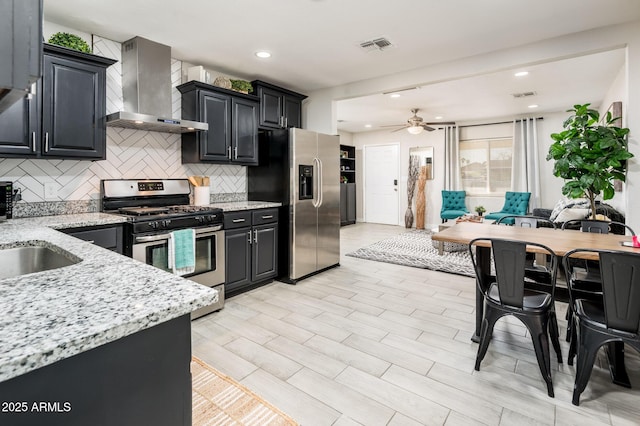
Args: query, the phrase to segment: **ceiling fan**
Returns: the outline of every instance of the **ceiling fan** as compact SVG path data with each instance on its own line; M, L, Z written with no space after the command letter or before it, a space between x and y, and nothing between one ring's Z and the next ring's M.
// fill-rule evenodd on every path
M406 124L399 128L391 131L396 132L405 129L412 134L420 134L424 130L429 131L433 131L436 129L429 125L452 125L456 123L450 122L438 122L430 123L424 122L422 117L417 116L419 109L415 108L410 110L414 115L408 119ZM392 125L390 126L381 126L384 127L395 127L398 125Z

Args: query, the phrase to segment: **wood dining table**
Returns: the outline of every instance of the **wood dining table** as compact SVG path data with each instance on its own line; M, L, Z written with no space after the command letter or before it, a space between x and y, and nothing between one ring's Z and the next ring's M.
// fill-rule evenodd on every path
M549 228L530 228L479 223L461 222L433 235L433 241L467 244L474 239L480 237L504 239L542 244L548 247L559 257L576 248L582 248L626 251L640 254L640 248L636 248L622 245L623 242L631 242L633 237L614 234L601 234L569 230L564 230ZM486 290L494 279L491 274L491 252L489 243L475 245L475 257L479 270L478 285ZM608 354L613 378L615 383L625 386L630 387L629 381L624 366L624 353L621 345L616 345L615 350L609 350ZM479 288L476 288L476 299L475 332L471 340L479 343L483 314L484 304L483 295ZM543 253L541 249L535 246L529 246L526 251Z

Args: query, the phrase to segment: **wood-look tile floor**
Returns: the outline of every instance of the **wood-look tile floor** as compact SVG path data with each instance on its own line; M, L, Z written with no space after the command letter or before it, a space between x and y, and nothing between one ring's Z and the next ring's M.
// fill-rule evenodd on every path
M224 309L192 323L193 353L219 370L241 382L287 413L303 425L543 425L625 425L640 424L640 359L632 349L627 352L627 366L634 389L625 389L612 384L602 353L578 408L571 404L575 368L565 364L568 345L564 342L566 304L557 303L565 362L559 365L552 356L555 398L549 398L538 368L528 332L517 320L506 318L499 321L480 372L473 370L478 345L469 341L474 325L474 279L438 272L346 257L346 253L404 231L402 227L367 224L357 224L341 228L341 266L300 282L294 286L277 282L229 299Z

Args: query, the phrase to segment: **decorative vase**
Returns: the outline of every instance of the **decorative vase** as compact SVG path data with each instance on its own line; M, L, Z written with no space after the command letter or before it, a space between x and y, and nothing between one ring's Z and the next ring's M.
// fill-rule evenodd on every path
M420 170L420 173L417 184L418 188L416 199L416 229L425 229L425 214L426 202L425 189L427 178L427 169L424 165Z
M408 207L406 212L405 215L405 227L408 228L412 228L413 224L414 218L413 212L411 207Z
M483 216L483 212L477 212L478 216L482 217Z

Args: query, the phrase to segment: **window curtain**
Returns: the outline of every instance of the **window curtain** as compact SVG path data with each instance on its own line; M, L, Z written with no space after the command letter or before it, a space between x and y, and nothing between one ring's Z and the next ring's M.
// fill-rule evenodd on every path
M529 211L540 207L540 174L539 147L537 135L537 122L536 118L527 118L525 119L516 119L513 123L513 146L512 169L512 179L511 186L513 191L522 192L531 192Z
M447 126L444 128L445 146L445 169L444 190L461 190L460 168L459 159L459 130L458 126Z

